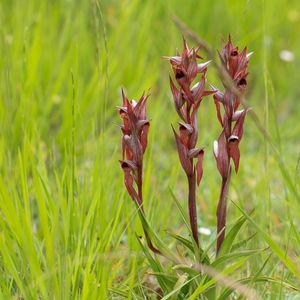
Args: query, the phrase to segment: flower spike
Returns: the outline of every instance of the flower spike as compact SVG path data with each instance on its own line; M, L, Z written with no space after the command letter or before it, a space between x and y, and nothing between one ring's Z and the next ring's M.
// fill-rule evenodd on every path
M238 110L241 101L240 97L244 92L247 86L248 66L249 60L252 53L247 53L247 48L244 48L240 53L237 47L233 46L230 34L228 40L219 54L223 68L232 80L234 86L239 93L234 92L224 84L224 92L217 91L214 95L214 100L217 113L217 117L223 129L218 140L214 142L214 153L217 164L217 167L222 178L222 184L217 212L217 231L218 235L217 244L217 253L223 242L225 236L226 216L226 212L227 208L226 201L230 178L231 170L230 161L232 160L235 168L235 172L238 172L240 160L240 155L239 144L243 135L243 126L247 110ZM223 117L221 111L221 107L223 107Z
M211 61L199 65L196 59L200 58L198 53L200 48L189 48L184 36L183 39L183 50L181 54L177 53L176 56L164 57L169 60L174 74L175 82L170 78L170 86L176 110L182 122L179 122L179 135L172 126L176 143L180 162L188 180L189 186L189 210L190 222L194 241L199 245L197 221L196 196L196 182L198 186L202 178L203 170L202 166L203 162L204 152L204 148L195 148L198 140L198 132L197 113L204 96L216 93L217 89L209 90L205 90L206 80L206 71ZM200 73L200 78L194 86L193 84ZM196 164L193 159L197 160Z
M132 199L140 208L142 214L145 214L143 206L143 196L142 192L143 176L143 157L147 146L148 134L150 123L146 116L146 106L149 95L143 94L137 102L133 100L128 100L123 89L121 90L122 98L122 106L117 107L123 122L121 126L122 135L122 159L120 163L124 173L124 183L129 195ZM143 228L148 246L154 253L161 254L159 250L153 246L147 230L143 224Z

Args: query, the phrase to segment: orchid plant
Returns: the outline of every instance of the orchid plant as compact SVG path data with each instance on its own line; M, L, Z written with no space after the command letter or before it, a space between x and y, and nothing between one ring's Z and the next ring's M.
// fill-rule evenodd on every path
M125 95L124 91L122 89L122 99L123 101L122 106L118 106L119 112L123 122L121 126L122 136L122 159L120 163L124 173L124 183L129 194L132 199L138 206L142 214L144 214L143 199L143 157L147 146L148 134L148 130L151 122L147 119L146 112L146 105L149 95L143 94L137 102L133 100L130 101ZM156 253L160 253L160 251L154 247L145 226L143 226L145 235L149 248Z
M172 93L176 111L181 119L179 123L179 134L173 129L180 161L183 169L187 176L189 192L188 193L188 204L190 223L194 241L199 247L198 229L196 199L196 181L199 186L203 173L203 169L202 165L204 153L204 147L197 148L198 132L197 112L204 97L216 92L213 90L205 90L207 68L211 61L200 64L196 61L199 57L199 48L189 48L184 38L183 41L183 54L164 58L170 61L177 85L177 87L170 77L170 86ZM193 84L198 74L202 74L200 79L194 86ZM198 159L195 165L194 159Z
M221 190L217 210L217 252L219 251L225 236L225 232L227 209L227 197L231 173L231 159L233 162L236 174L239 168L240 155L239 144L243 135L243 127L247 109L238 110L241 101L240 100L247 86L247 71L249 59L252 53L248 54L245 47L240 53L237 47L233 46L230 35L229 39L219 54L222 66L232 81L233 87L223 82L225 88L224 92L217 90L214 96L214 100L216 108L218 120L222 127L222 131L217 141L214 141L214 154L216 161L218 170L222 178ZM221 111L221 105L223 108L223 117Z
M243 126L247 110L245 109L239 110L242 96L247 86L248 64L251 53L247 54L246 47L240 53L237 47L233 47L230 35L228 41L219 54L221 61L221 67L225 76L222 80L224 92L211 85L212 89L207 90L205 87L207 83L206 76L207 69L211 61L198 63L200 47L190 49L183 38L183 51L173 56L163 57L171 63L174 79L170 78L170 86L176 111L181 120L178 125L178 132L172 125L180 162L188 180L188 207L190 226L193 240L197 247L201 248L199 242L196 197L196 185L200 184L203 172L204 147L197 147L198 137L198 125L197 114L204 97L213 95L218 120L222 127L222 131L217 141L214 142L214 154L219 172L222 178L219 200L217 208L217 244L216 248L218 253L224 240L227 214L227 197L231 173L231 160L237 173L238 172L240 156L239 145L243 135ZM138 206L141 213L145 216L143 204L143 158L147 145L147 140L150 123L146 115L146 106L149 95L143 94L137 102L128 99L122 89L122 106L117 107L123 122L121 126L122 136L122 159L120 163L124 173L124 182L129 195ZM142 222L146 240L149 248L155 253L160 254L163 253L153 245L146 224Z

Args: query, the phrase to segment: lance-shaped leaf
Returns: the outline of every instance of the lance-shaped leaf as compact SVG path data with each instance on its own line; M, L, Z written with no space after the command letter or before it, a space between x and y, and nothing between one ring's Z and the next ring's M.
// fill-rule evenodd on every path
M191 158L197 158L196 168L197 180L197 185L199 185L202 178L203 172L203 162L204 152L204 148L193 148L195 149L191 149L188 153L188 156Z
M217 144L217 148L215 145L214 148L214 153L217 163L217 167L223 179L226 179L228 175L229 161L227 147L227 141L226 139L224 130L223 130L219 138Z
M193 171L193 168L191 160L188 156L187 153L188 152L186 147L182 142L179 135L176 132L172 125L172 127L174 134L178 151L179 157L181 164L187 175L191 175Z

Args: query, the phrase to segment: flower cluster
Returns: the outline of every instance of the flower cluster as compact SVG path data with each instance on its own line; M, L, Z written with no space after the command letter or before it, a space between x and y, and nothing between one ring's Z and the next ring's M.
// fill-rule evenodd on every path
M173 128L180 161L189 181L189 208L190 220L194 239L198 245L198 236L197 221L195 191L195 181L199 186L203 172L202 164L204 153L204 148L197 148L198 133L197 114L199 108L202 101L203 97L215 93L215 90L205 90L206 78L206 71L210 61L200 64L197 63L199 48L189 48L185 40L182 41L184 45L182 54L165 58L170 61L177 86L170 77L170 86L172 93L176 110L182 121L179 124L179 134ZM194 86L193 84L198 74L202 74L200 79ZM193 159L198 159L195 166Z
M121 166L124 172L124 182L128 192L132 199L142 208L142 182L143 160L143 156L147 146L148 128L149 130L150 123L146 116L146 102L149 95L142 95L137 103L133 100L129 101L122 90L122 98L123 102L122 106L118 106L119 112L123 122L121 126L121 130L123 134L122 141L122 160L120 160ZM137 192L134 186L134 181L138 189Z
M231 172L230 161L232 160L234 164L236 173L238 172L240 156L239 144L243 135L243 125L247 111L246 109L238 110L240 103L240 99L247 85L247 73L248 64L251 53L247 54L247 49L245 48L239 53L238 48L233 46L230 35L227 43L219 54L222 64L223 69L226 71L233 83L233 88L228 87L224 84L225 89L224 92L218 91L213 95L217 113L217 117L223 129L217 141L214 142L214 155L217 163L217 167L222 178L222 184L220 198L217 212L218 220L218 234L220 234L217 247L218 250L225 236L226 211L226 196ZM223 117L221 111L221 105L223 108Z
M240 103L240 97L247 85L247 69L249 60L251 53L247 55L247 49L245 48L239 54L238 48L233 46L229 36L229 41L223 48L220 54L221 61L223 66L227 71L239 93L226 87L224 92L217 91L214 96L214 100L217 112L217 116L223 130L219 137L218 141L215 141L214 146L214 153L217 163L218 169L222 177L223 178L227 178L231 158L234 163L236 172L238 172L240 155L239 148L239 144L242 138L243 132L243 126L247 110L238 110ZM221 111L221 104L223 107L224 113L222 118Z
M147 146L148 134L150 123L146 116L146 105L149 95L143 94L137 102L133 100L130 101L125 95L122 89L122 99L123 101L122 106L118 106L119 112L123 122L121 126L122 135L122 160L119 161L124 172L124 182L127 190L131 198L139 206L141 214L144 214L143 201L143 157ZM161 252L153 245L146 228L143 223L143 228L148 246L154 253L161 254Z
M170 61L178 87L174 83L170 77L170 85L176 110L179 116L182 120L179 124L179 135L174 131L178 151L181 164L187 176L191 176L194 171L193 162L193 158L198 158L198 161L196 165L197 179L197 183L200 183L202 175L202 161L204 153L204 148L195 148L197 143L198 135L197 113L203 97L215 93L215 91L205 90L206 78L205 74L210 61L200 64L197 63L197 58L201 58L198 54L199 48L194 49L194 48L189 49L185 40L184 41L184 48L181 55L166 57ZM191 86L196 78L197 74L202 74L201 79L193 86Z
M190 49L183 38L183 51L173 56L163 57L170 62L175 79L170 78L170 87L178 116L181 120L177 132L172 126L174 134L180 162L188 181L188 207L191 230L194 243L199 247L196 199L196 185L201 183L203 172L204 147L197 147L198 135L198 125L197 114L204 96L213 95L217 113L217 118L222 127L222 131L217 141L214 142L214 154L219 172L222 178L221 188L217 210L217 253L224 241L227 213L227 197L231 172L231 160L237 173L239 168L240 155L239 144L243 135L243 127L247 111L246 109L239 110L240 102L247 85L248 65L251 53L247 54L246 47L240 53L238 48L233 46L230 35L229 39L219 54L221 61L220 72L224 87L223 92L214 87L210 90L206 90L206 74L210 61L200 64L198 63L200 47ZM144 215L142 190L143 172L143 156L147 146L147 139L150 123L146 116L146 103L149 96L143 94L137 103L133 100L129 101L122 90L123 105L118 107L123 122L121 129L123 134L122 141L122 155L121 166L124 172L124 182L130 196L140 208L140 212ZM160 254L162 253L153 246L146 227L143 225L146 239L149 247L153 252Z

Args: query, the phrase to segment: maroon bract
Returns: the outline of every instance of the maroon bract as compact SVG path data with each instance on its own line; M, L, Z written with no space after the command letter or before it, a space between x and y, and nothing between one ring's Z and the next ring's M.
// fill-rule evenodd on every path
M227 195L231 171L230 161L233 161L236 173L238 173L240 157L239 144L243 135L243 126L247 110L238 110L240 103L240 98L247 86L248 64L251 53L247 55L247 49L245 48L239 53L238 48L233 46L230 35L227 43L219 54L223 67L226 71L232 80L235 90L224 84L225 89L224 92L217 91L214 96L214 100L218 119L223 129L218 140L214 142L214 155L217 163L217 167L222 178L222 183L219 201L217 211L217 231L218 235L217 244L217 251L219 251L225 236L227 201ZM221 105L223 108L223 117L221 111Z
M184 38L183 41L183 51L181 55L177 54L178 55L164 58L170 60L177 86L170 77L170 86L176 110L179 116L182 120L179 124L179 134L173 129L180 161L188 179L189 187L189 213L190 221L193 237L197 245L199 245L197 221L196 200L196 181L199 186L201 180L203 171L202 164L204 153L204 148L197 148L198 133L197 114L199 108L203 97L215 93L215 90L205 90L206 78L206 70L211 61L200 64L197 63L199 48L189 48ZM193 86L192 85L198 74L201 74L200 80ZM197 159L197 163L194 165L194 159Z
M123 101L122 106L118 106L119 112L123 122L121 126L122 135L122 160L119 161L124 172L124 183L129 194L139 207L144 215L142 186L143 184L143 158L147 145L148 131L150 123L146 116L146 103L149 96L143 94L137 103L133 100L128 100L124 93L122 89L122 99ZM160 253L160 251L154 247L144 226L143 227L148 245L151 250L156 253Z

